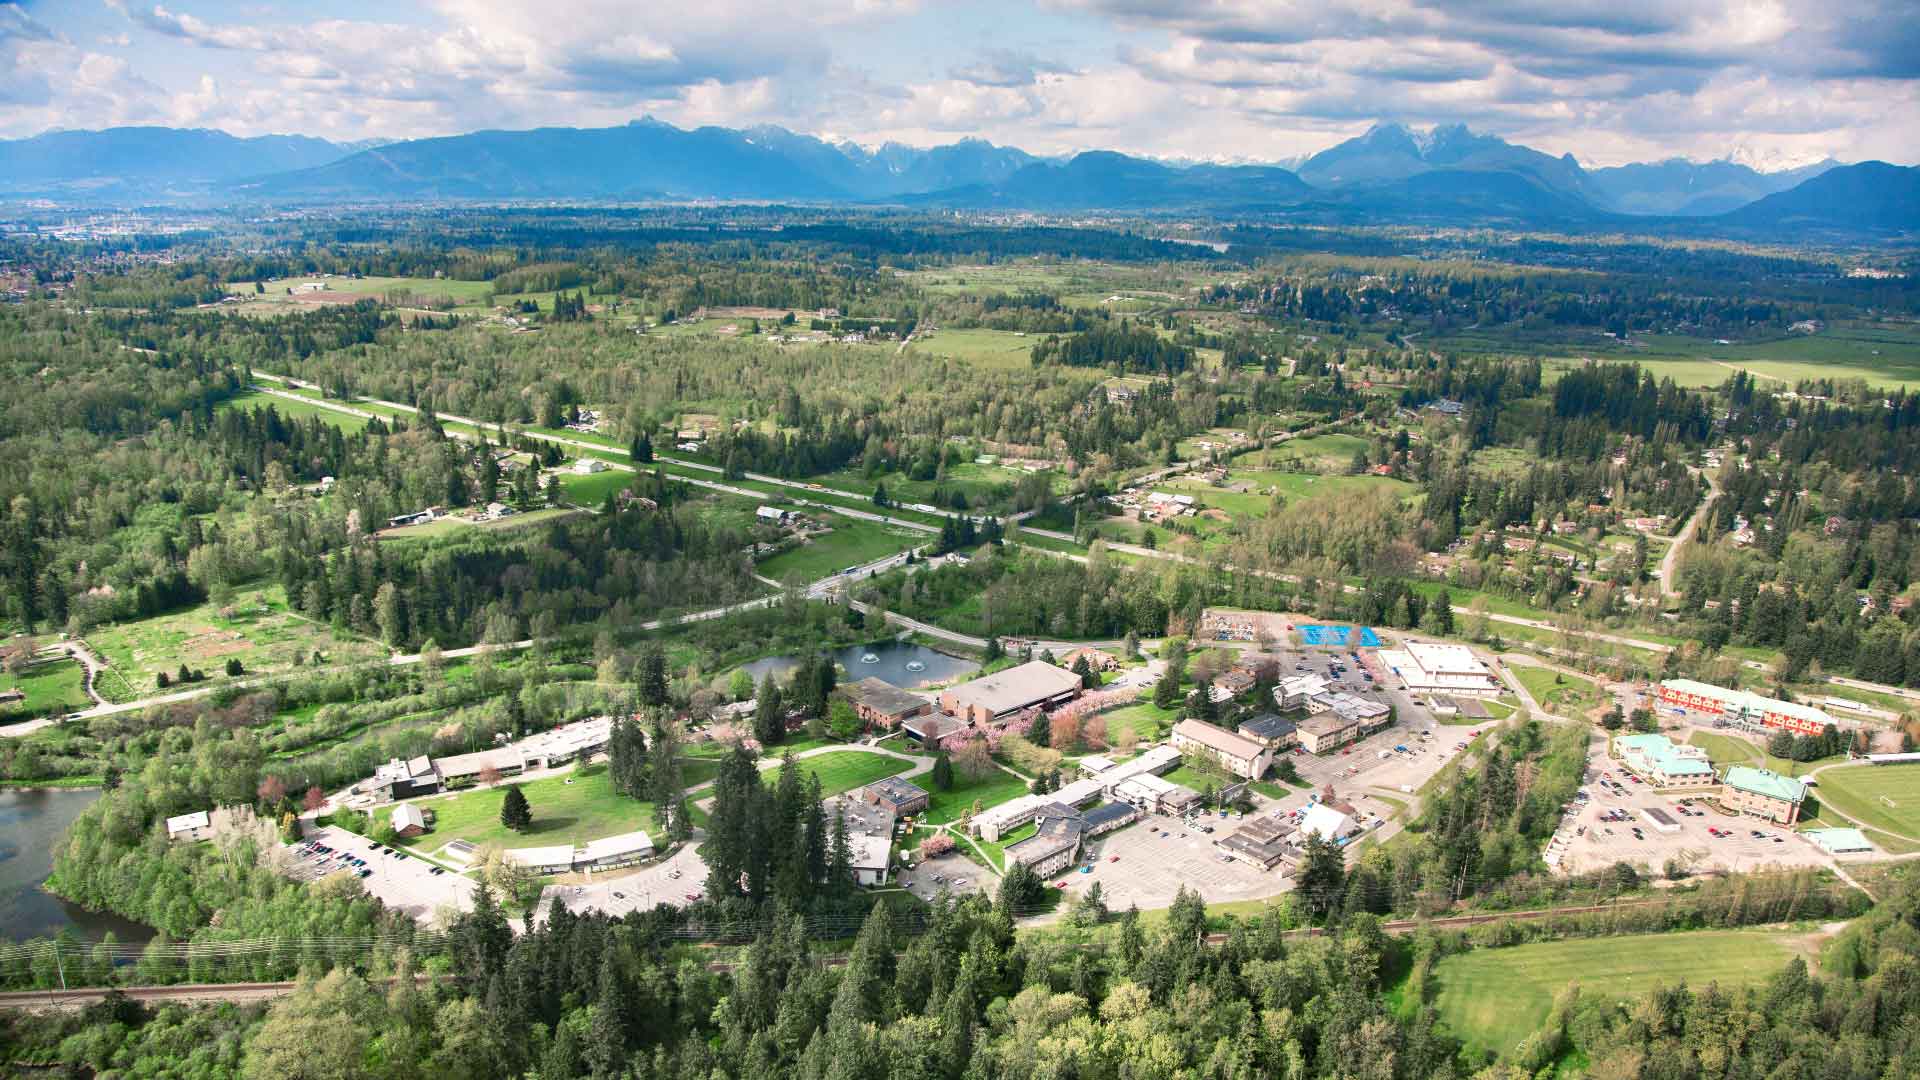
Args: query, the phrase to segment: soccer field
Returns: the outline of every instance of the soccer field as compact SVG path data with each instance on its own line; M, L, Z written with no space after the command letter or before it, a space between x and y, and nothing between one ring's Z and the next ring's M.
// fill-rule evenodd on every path
M1900 765L1861 765L1830 769L1820 773L1814 794L1823 804L1873 827L1920 840L1920 764Z
M1579 982L1584 992L1623 1000L1683 980L1696 990L1714 982L1725 988L1764 981L1795 955L1794 934L1755 931L1704 931L1573 940L1472 951L1442 959L1434 971L1439 990L1434 1003L1442 1018L1472 1051L1508 1052L1545 1020L1555 996L1570 982Z

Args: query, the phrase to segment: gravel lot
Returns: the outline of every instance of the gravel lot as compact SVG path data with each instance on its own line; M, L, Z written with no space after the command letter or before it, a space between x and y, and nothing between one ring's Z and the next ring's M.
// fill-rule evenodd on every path
M370 874L359 879L366 892L381 899L388 907L399 909L423 924L431 924L441 909L469 910L474 881L451 871L433 874L434 865L416 856L402 857L386 849L375 851L371 840L328 825L307 833L307 840L329 847L352 858L363 859ZM312 881L343 868L343 859L300 858L300 846L293 846L291 875L300 881Z

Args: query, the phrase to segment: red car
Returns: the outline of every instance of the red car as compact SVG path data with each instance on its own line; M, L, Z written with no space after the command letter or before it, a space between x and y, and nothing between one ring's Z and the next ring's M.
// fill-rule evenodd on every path
M691 892L684 895L688 901L699 901L701 894Z
M1117 862L1119 858L1118 854L1114 854L1109 856L1109 862Z

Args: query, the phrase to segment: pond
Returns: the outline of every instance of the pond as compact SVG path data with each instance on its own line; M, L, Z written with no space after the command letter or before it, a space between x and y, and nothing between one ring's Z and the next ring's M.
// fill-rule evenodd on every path
M886 642L845 648L832 653L841 670L841 681L848 682L874 677L897 687L912 688L934 683L943 683L977 669L974 662L916 644L900 642ZM760 659L741 666L757 683L769 673L783 677L798 667L798 657L779 656Z
M53 846L85 808L101 796L99 791L90 789L55 789L30 791L0 790L0 938L18 941L70 929L84 940L96 940L111 930L122 943L149 941L154 935L154 929L108 913L93 912L55 896L39 888L52 871Z

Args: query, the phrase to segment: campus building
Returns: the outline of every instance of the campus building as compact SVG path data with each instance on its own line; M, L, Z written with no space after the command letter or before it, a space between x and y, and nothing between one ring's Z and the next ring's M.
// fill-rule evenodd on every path
M440 789L442 779L428 756L423 755L408 759L395 758L376 768L371 784L374 794L393 800L434 793Z
M866 726L892 730L908 719L931 712L934 704L927 699L873 677L868 677L840 688L840 692L853 707L856 714Z
M1379 660L1403 680L1408 690L1416 693L1437 692L1459 695L1498 695L1502 686L1489 667L1476 656L1471 649L1463 645L1413 642L1397 650L1381 650Z
M196 842L207 839L212 835L210 813L205 810L167 818L165 824L167 836L170 841Z
M1327 692L1329 684L1323 677L1311 674L1298 674L1282 678L1274 691L1275 705L1283 711L1324 711L1324 707L1316 710L1312 702Z
M1804 782L1767 770L1737 764L1727 770L1720 798L1722 805L1739 813L1760 817L1778 824L1790 826L1796 822L1807 791Z
M1300 722L1296 729L1299 745L1309 753L1324 754L1356 741L1362 735L1360 719L1357 715L1328 710L1311 716Z
M394 806L391 816L391 826L395 834L403 838L414 838L427 832L427 824L424 813L417 805L410 803L401 803Z
M1655 692L1656 699L1664 706L1715 715L1737 726L1784 729L1798 734L1817 735L1834 722L1826 712L1816 707L1769 698L1757 694L1686 679L1671 679L1659 684Z
M1033 661L966 682L940 692L940 707L943 712L970 723L983 724L1031 708L1047 708L1066 703L1077 696L1083 686L1081 676L1042 661Z
M1086 841L1140 819L1141 811L1135 807L1121 803L1104 804L1084 812L1063 803L1054 803L1042 808L1036 816L1036 834L1007 847L1006 856L1016 864L1026 866L1043 878L1071 867L1079 858Z
M1214 842L1214 846L1234 859L1254 865L1268 871L1283 863L1291 865L1298 862L1298 848L1294 841L1296 829L1282 818L1264 815L1250 818L1237 830Z
M1250 780L1264 776L1272 762L1273 750L1263 742L1192 718L1180 720L1172 730L1172 745L1183 753L1193 753L1205 756L1233 775Z
M1299 743L1295 721L1271 713L1260 715L1242 724L1238 734L1259 741L1273 751L1283 751Z
M640 862L652 856L655 849L650 837L644 832L636 831L593 840L579 845L565 844L505 850L502 856L536 874L553 874L614 868Z
M1148 812L1178 814L1199 802L1199 794L1191 789L1150 773L1143 773L1125 779L1112 787L1111 793L1114 797Z
M928 807L930 799L929 793L911 782L900 777L895 776L881 779L861 789L861 796L867 803L886 806L896 817L919 813Z
M865 886L885 885L889 878L895 817L888 805L871 803L851 795L833 797L822 803L830 826L836 815L844 815L850 855L850 864L856 883Z
M1717 782L1705 749L1696 746L1673 743L1667 736L1659 734L1616 735L1610 742L1609 753L1623 768L1658 788L1691 788L1710 787Z

